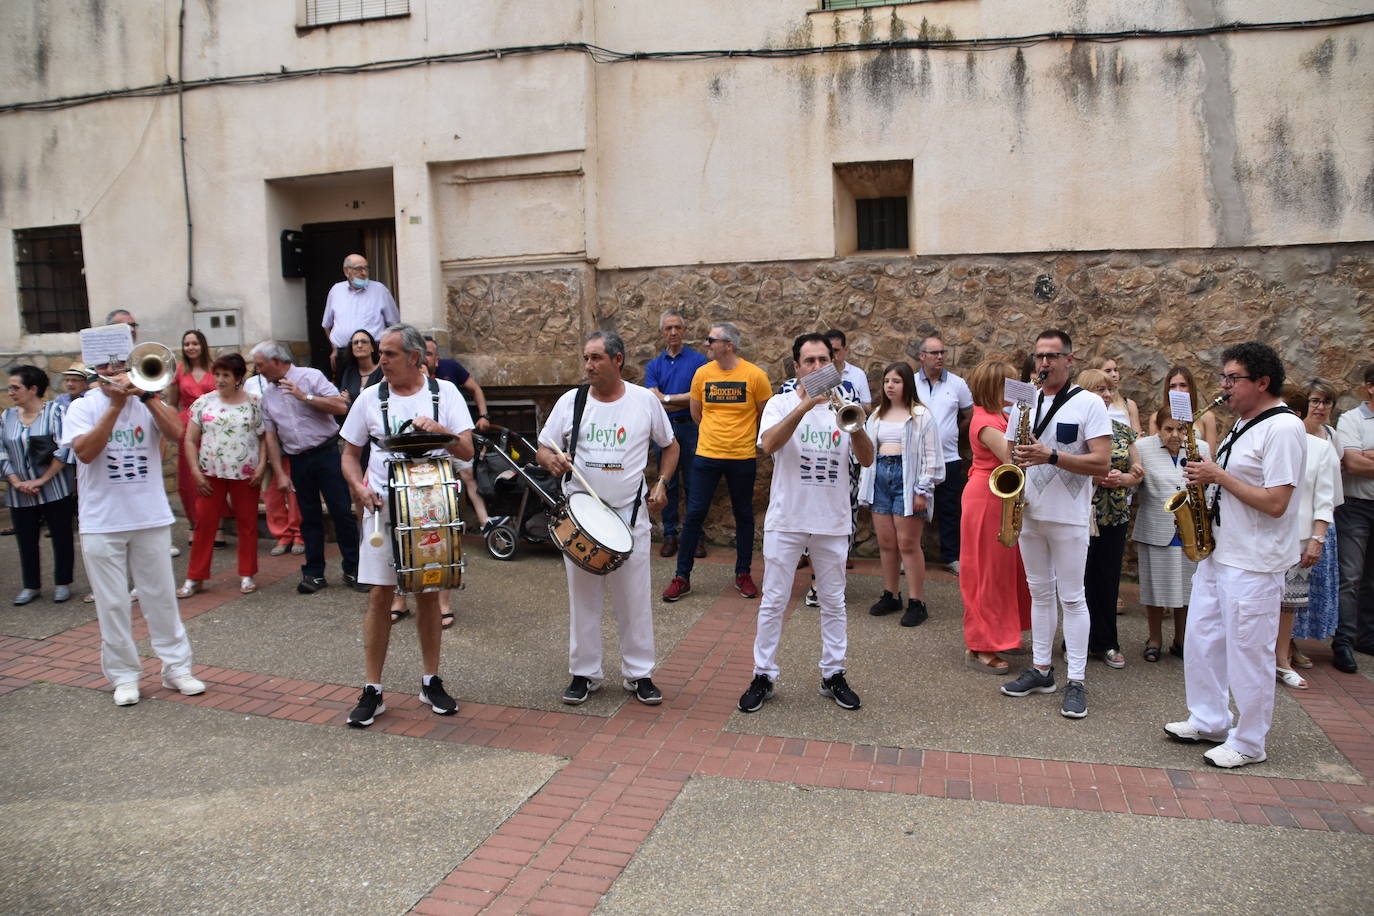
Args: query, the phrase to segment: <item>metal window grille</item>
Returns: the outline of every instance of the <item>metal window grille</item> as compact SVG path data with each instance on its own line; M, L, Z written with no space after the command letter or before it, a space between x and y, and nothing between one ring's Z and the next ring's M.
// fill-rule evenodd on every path
M908 199L904 197L873 198L856 200L858 240L857 247L859 251L866 251L909 248L908 233Z
M76 332L89 325L89 305L84 272L80 225L69 225L43 228L14 230L15 252L21 313L25 333Z
M409 0L305 0L305 25L312 26L409 15Z

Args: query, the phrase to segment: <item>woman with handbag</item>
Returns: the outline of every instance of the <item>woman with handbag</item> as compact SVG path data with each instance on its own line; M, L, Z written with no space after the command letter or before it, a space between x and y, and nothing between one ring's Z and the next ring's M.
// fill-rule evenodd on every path
M56 448L61 435L62 409L57 403L43 401L49 384L46 372L32 365L19 365L9 370L8 393L15 405L5 410L0 420L0 470L10 485L9 503L19 546L23 587L12 603L17 606L28 604L38 597L41 585L40 560L40 522L46 521L54 550L54 602L68 601L74 568L73 523L75 503L74 478L69 451Z

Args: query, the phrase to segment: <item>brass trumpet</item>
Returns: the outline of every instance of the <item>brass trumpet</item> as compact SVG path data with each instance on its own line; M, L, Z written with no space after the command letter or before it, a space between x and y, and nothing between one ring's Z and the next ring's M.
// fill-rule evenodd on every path
M172 383L176 374L176 356L168 347L160 343L146 342L135 347L131 350L125 363L125 371L131 384L136 388L145 392L160 392ZM115 387L124 387L106 377L102 383Z
M836 389L832 389L829 393L831 409L836 413L836 422L840 430L848 434L853 434L863 427L865 418L861 404L846 400Z

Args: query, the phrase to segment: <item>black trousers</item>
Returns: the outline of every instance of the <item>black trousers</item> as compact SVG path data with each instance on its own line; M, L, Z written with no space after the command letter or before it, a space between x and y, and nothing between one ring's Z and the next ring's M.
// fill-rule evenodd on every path
M75 494L60 499L30 507L12 506L11 513L19 548L22 580L26 589L39 589L41 585L40 559L41 525L45 518L50 533L54 554L54 584L69 585L73 582L74 560L73 523L76 501Z
M302 574L311 577L323 577L325 572L323 514L320 503L323 498L334 524L336 540L342 557L343 573L356 576L359 551L359 533L353 512L350 491L341 471L340 453L332 441L328 446L289 456L291 461L290 474L297 496L301 518L300 531L306 550Z
M1090 539L1085 568L1085 593L1090 619L1089 653L1097 653L1120 648L1117 631L1117 602L1119 595L1120 576L1126 542L1128 523L1113 526L1099 526L1099 535Z

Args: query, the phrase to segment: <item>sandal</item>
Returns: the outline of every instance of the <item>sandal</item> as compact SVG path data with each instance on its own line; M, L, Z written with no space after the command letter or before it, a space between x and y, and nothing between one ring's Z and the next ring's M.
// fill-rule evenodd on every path
M240 590L241 594L250 594L256 591L257 587L253 578L249 576L241 577Z
M1148 645L1144 648L1143 657L1146 662L1156 663L1160 660L1161 654L1161 647L1158 645Z
M1181 659L1184 659L1184 648L1176 642L1171 644L1168 650L1170 654Z
M1297 689L1308 689L1308 684L1305 679L1294 670L1289 668L1276 667L1276 679L1284 683L1286 686Z
M454 625L456 618L454 612L447 612L442 614L441 615L441 628L448 629Z
M177 598L188 598L196 594L202 590L202 582L197 580L187 579L181 588L177 589L176 594Z
M410 613L408 608L404 607L398 610L394 609L390 611L391 623L394 624L398 622Z
M1290 651L1291 658L1291 662L1294 668L1308 669L1312 668L1314 664L1311 658L1294 649Z
M994 654L992 661L986 662L982 661L976 652L968 650L965 655L965 663L967 667L996 674L1005 674L1010 672L1010 665L1007 661Z

